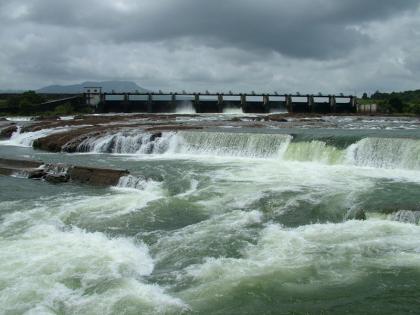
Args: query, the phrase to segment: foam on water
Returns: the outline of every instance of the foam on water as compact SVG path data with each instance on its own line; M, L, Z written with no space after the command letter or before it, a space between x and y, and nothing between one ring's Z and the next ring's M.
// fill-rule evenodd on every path
M228 247L232 247L239 246L249 240L249 233L248 228L261 223L263 219L263 214L258 211L254 211L246 212L238 210L229 213L221 214L196 224L187 226L166 236L162 236L153 246L153 250L157 253L156 258L157 262L171 265L173 264L179 267L186 266L196 259L202 253L214 252L219 254L225 251L224 246L226 246L225 242L229 242ZM224 241L218 241L216 237L221 237Z
M146 313L154 314L172 309L181 309L186 307L183 302L166 294L158 286L145 283L142 277L149 275L153 270L153 261L148 252L148 248L143 243L136 244L126 238L108 238L101 233L88 233L76 228L64 229L49 225L37 225L29 229L22 235L0 240L0 266L1 289L0 302L5 313L58 313L113 314L126 309L141 309Z
M343 151L333 146L328 145L322 141L310 141L305 142L300 142L290 143L283 157L285 160L305 162L309 161L314 162L328 164L337 164L342 162L344 155Z
M9 121L14 121L18 122L20 121L24 122L33 120L34 117L30 116L14 116L12 117L7 117L5 118Z
M241 115L245 114L244 113L241 107L224 107L223 109L223 113L226 114Z
M195 285L183 294L191 299L198 299L201 295L210 296L214 299L221 295L229 295L229 291L252 279L253 283L274 277L281 280L282 286L292 288L296 290L314 290L338 284L350 284L366 276L370 270L382 271L393 270L400 268L420 268L420 247L418 241L420 234L420 227L396 222L376 220L369 220L364 222L353 221L337 224L315 224L294 229L287 229L275 224L268 224L261 232L257 244L250 244L243 252L243 258L208 258L204 263L191 266L187 268L187 274L194 279Z

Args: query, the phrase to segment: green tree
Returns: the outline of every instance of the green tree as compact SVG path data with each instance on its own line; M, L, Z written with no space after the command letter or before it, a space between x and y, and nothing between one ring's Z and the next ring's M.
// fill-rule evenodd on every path
M54 111L54 114L59 115L66 115L71 114L75 111L74 110L73 106L69 103L67 101L67 103L57 106Z
M400 98L395 96L394 96L389 99L388 103L390 107L393 112L403 112L404 104Z
M34 111L34 107L32 103L31 103L29 99L23 98L19 103L20 112L23 114L30 114Z

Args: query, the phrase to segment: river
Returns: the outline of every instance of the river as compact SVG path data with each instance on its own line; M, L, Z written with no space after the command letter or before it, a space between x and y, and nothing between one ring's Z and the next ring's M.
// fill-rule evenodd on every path
M159 139L151 139L142 133L122 131L85 140L74 154L36 151L31 146L33 140L55 130L42 130L38 133L16 134L9 140L0 142L0 156L33 158L45 161L129 169L131 175L122 178L116 187L98 188L69 183L58 185L16 177L0 177L0 314L417 314L420 308L420 228L418 224L420 205L420 125L417 119L394 120L366 119L362 122L350 119L338 121L335 128L291 127L283 129L265 128L251 130L236 128L210 128L200 131L165 132ZM360 210L365 214L367 220L353 220Z

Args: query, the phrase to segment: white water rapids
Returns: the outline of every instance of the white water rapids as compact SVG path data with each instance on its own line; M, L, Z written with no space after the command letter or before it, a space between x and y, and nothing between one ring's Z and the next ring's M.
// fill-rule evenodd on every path
M310 141L294 141L291 135L275 134L239 133L190 131L182 131L177 133L171 132L164 133L159 137L144 133L135 134L122 132L85 140L78 146L78 151L83 152L130 154L203 155L231 157L264 158L305 162L314 162L326 164L337 164L381 168L396 168L420 170L420 140L396 138L364 138L349 146L345 149L340 149L323 141L316 140Z
M33 133L17 133L0 148L6 153L80 165L94 165L128 169L131 175L122 177L116 187L100 188L69 183L53 185L47 182L0 176L0 314L206 314L347 314L395 314L401 311L414 314L418 309L420 254L419 198L420 176L420 140L405 138L383 138L366 136L347 142L305 139L286 134L185 131L156 134L132 131L123 131L84 140L77 151L91 154L46 153L28 148L35 139L63 130L51 129ZM357 221L347 214L365 210L366 221Z

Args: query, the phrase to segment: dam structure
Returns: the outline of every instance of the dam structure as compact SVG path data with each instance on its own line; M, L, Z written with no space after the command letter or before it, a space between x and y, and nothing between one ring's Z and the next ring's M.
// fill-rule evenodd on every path
M202 93L171 92L167 93L162 92L132 93L102 93L100 88L85 88L84 98L87 105L95 107L96 111L101 112L129 112L152 113L174 113L188 110L193 113L227 113L231 112L256 113L270 113L277 112L300 113L352 113L357 112L357 106L356 97L351 95L322 95L280 94L276 93L272 94L242 93L212 93L208 92Z

